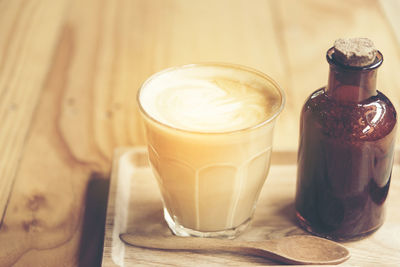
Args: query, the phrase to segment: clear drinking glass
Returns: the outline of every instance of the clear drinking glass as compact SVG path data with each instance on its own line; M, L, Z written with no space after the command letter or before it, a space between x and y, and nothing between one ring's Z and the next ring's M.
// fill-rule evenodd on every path
M149 158L153 172L158 182L164 206L164 216L167 223L173 233L179 236L220 237L233 238L243 231L249 223L253 214L258 197L269 170L274 125L277 117L283 108L285 100L284 94L276 82L266 75L253 69L237 65L213 63L214 64L194 64L170 68L153 75L143 84L138 93L138 103L145 126L148 148ZM239 129L226 131L216 130L189 130L167 123L151 114L152 107L147 103L149 98L156 97L153 91L157 88L161 91L163 86L185 86L178 83L181 77L191 77L197 81L223 81L224 86L244 86L255 88L269 99L270 109L270 114L256 124ZM154 102L163 102L162 98ZM169 109L176 109L172 105ZM165 109L165 113L171 112Z

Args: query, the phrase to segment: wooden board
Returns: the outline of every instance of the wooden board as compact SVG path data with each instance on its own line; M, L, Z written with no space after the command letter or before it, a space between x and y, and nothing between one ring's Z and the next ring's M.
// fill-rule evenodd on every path
M219 266L239 266L276 265L276 263L260 258L243 255L237 255L229 253L212 253L170 252L137 248L124 245L119 238L119 234L125 232L138 233L154 236L171 234L163 218L161 201L157 185L147 161L147 154L144 147L137 148L124 148L116 150L113 167L107 214L103 260L102 267L129 266ZM262 240L297 234L307 234L296 225L293 202L296 176L296 167L292 153L286 155L282 153L273 154L273 160L270 172L259 199L252 225L237 239L246 240ZM351 250L352 258L341 265L360 266L400 266L400 214L398 210L398 202L400 198L400 166L398 161L393 170L393 177L388 201L386 222L376 233L360 241L343 243ZM293 161L291 162L281 160L282 157Z

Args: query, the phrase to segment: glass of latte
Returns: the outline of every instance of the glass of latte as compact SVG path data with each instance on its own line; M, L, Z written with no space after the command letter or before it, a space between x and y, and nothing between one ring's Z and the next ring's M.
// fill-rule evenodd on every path
M269 170L274 125L279 114L283 108L285 100L284 94L276 82L266 75L253 69L237 65L213 63L211 64L193 64L167 69L152 76L143 84L138 93L138 102L145 126L150 164L159 186L163 202L165 220L174 234L181 236L216 237L234 238L248 226L254 212L257 200Z

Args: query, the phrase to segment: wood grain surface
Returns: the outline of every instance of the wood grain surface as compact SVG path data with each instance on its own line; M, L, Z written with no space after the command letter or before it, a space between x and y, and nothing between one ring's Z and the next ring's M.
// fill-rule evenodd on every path
M325 52L337 37L366 36L373 39L386 58L378 74L378 86L400 110L400 70L399 5L397 0L351 0L329 1L307 0L296 1L286 0L205 0L201 1L181 0L1 0L0 6L0 266L99 266L101 259L104 222L112 155L115 147L143 145L145 142L135 100L137 90L145 79L153 73L167 67L195 62L218 61L247 65L267 73L281 85L287 96L287 105L278 122L274 144L277 153L297 150L299 112L305 98L313 91L327 83L328 66L325 60Z
M279 263L242 253L227 253L215 251L201 252L150 250L126 245L120 240L119 235L126 232L155 239L167 238L172 235L163 219L162 205L159 190L154 176L147 161L147 153L145 148L122 148L117 150L114 159L107 213L105 240L102 267L133 266L139 265L144 266L248 266L275 265ZM297 226L294 207L294 199L296 180L296 161L283 163L278 163L276 158L285 156L272 154L273 163L270 172L261 192L252 223L239 237L231 241L260 241L295 235L308 234ZM400 266L400 216L397 204L400 199L400 164L395 164L393 171L392 182L387 204L387 216L384 224L378 231L362 240L342 243L351 253L350 259L339 265L373 267L378 266L389 267Z

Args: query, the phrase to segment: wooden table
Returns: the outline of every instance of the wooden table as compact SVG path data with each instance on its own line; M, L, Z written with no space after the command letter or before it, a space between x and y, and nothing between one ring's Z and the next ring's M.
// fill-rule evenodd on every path
M200 1L182 0L1 0L0 5L0 224L0 266L96 266L100 264L103 241L104 221L112 156L115 147L143 145L144 139L134 96L141 83L151 74L166 67L194 62L219 61L248 65L269 74L282 86L287 95L287 105L278 122L275 139L275 151L295 151L297 147L299 112L306 96L327 82L328 65L325 60L325 52L337 37L362 36L371 37L385 56L384 64L379 71L378 86L394 103L400 112L400 19L400 2L395 0L290 1L268 0L204 0Z

